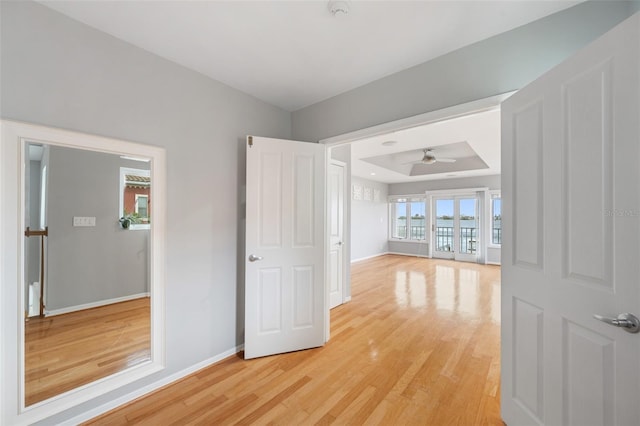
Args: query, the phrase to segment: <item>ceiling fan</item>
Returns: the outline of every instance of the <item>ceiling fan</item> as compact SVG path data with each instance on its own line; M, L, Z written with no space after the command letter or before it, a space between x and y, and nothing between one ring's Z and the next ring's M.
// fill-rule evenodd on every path
M421 160L415 161L408 163L403 164L429 164L427 165L433 164L437 162L446 163L452 163L456 162L456 159L446 158L436 158L434 154L434 150L431 148L427 148L423 150L423 156Z

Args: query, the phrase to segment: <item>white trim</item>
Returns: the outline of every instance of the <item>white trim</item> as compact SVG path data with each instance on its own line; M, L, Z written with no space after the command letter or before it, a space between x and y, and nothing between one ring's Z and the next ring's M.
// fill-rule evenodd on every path
M350 302L351 300L351 296L346 296L344 300L344 303Z
M404 239L388 238L388 242L400 243L417 244L428 244L430 243L427 239L418 240Z
M132 295L109 299L78 305L57 309L51 310L45 310L46 317L48 317L89 309L108 305L137 299L145 297L150 297L150 292L146 292Z
M15 121L0 120L2 156L2 208L3 220L0 226L4 228L0 242L2 269L0 279L1 307L3 337L16 345L3 345L2 364L0 369L2 393L0 404L0 424L32 424L165 369L165 310L164 306L165 278L164 269L165 265L166 167L166 153L164 148ZM24 385L24 319L25 293L22 289L24 281L24 236L25 218L23 213L25 196L24 173L26 158L25 147L27 142L36 142L52 145L119 155L130 155L152 159L151 174L154 185L151 190L155 208L154 226L150 232L150 291L152 296L151 311L151 360L29 406L25 408Z
M449 189L425 191L427 196L438 197L442 197L450 195L452 196L467 195L472 195L476 196L476 192L481 192L488 191L488 187L477 187L473 188Z
M390 122L350 132L320 140L319 143L329 146L333 146L347 143L366 138L441 121L486 111L498 109L503 101L512 95L515 91L505 93L482 99L437 110Z
M501 190L487 190L488 206L487 205L488 211L487 218L488 216L487 248L497 249L501 249L501 244L497 244L493 243L493 231L492 227L493 221L493 199L500 199L502 203L502 199L501 194ZM497 195L497 197L493 196ZM501 203L501 209L502 205Z
M425 193L417 193L417 194L395 195L388 195L388 198L387 196L389 202L396 202L401 199L405 199L408 201L412 199L416 199L423 200L426 198Z
M150 384L90 410L82 413L72 418L59 423L60 426L74 426L94 418L100 415L152 392L164 386L169 385L187 376L195 373L238 353L243 350L244 345L240 345L232 349L200 362Z
M491 262L487 261L488 262L484 262L486 263L484 264L491 265L501 266L501 263L499 262Z
M426 258L431 259L431 256L427 255L423 255L410 253L394 252L389 252L386 254L395 255L399 255L404 256L415 257Z
M387 254L389 254L389 252L383 252L381 253L380 253L364 257L355 259L352 259L350 262L351 264L362 261L378 257L383 256Z

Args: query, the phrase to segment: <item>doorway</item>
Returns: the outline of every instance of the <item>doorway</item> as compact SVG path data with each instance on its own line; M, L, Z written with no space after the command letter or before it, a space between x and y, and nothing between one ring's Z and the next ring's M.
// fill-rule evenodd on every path
M479 225L480 221L477 195L472 194L466 195L437 197L433 198L432 253L433 257L438 258L472 262L477 262L478 257L479 237Z

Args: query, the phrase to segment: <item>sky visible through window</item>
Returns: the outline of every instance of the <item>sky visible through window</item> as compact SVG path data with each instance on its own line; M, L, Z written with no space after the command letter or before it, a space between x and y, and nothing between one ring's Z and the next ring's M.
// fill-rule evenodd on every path
M460 207L460 216L475 217L476 213L476 199L462 199L459 201ZM454 200L437 200L437 216L440 217L445 216L454 217Z

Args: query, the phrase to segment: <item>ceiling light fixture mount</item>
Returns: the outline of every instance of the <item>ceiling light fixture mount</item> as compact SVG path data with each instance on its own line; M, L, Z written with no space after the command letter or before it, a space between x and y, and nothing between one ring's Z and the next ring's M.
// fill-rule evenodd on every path
M332 16L337 18L345 16L349 14L350 10L349 2L342 0L333 0L328 3L328 9L332 15Z

